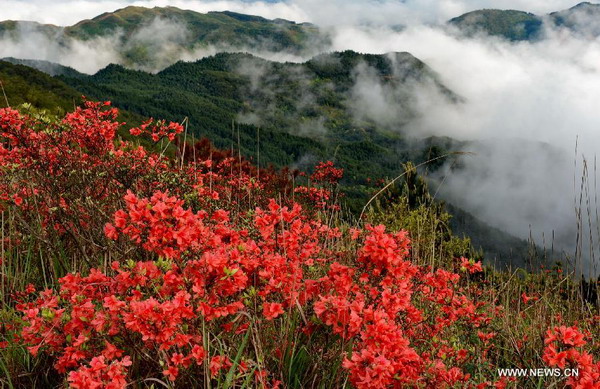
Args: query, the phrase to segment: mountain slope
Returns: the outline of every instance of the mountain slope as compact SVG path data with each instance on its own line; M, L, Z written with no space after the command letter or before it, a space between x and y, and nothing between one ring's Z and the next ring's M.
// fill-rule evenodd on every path
M315 159L333 155L347 170L346 178L353 183L363 183L370 179L396 175L400 169L400 163L415 155L425 155L424 151L411 149L407 140L399 134L402 127L417 116L411 105L415 88L430 87L458 102L458 97L443 86L431 69L408 53L391 53L387 55L365 55L348 51L321 55L303 64L270 62L248 54L219 54L194 62L180 62L156 74L134 71L113 64L92 76L79 78L62 77L63 80L90 97L111 100L118 106L145 116L163 117L179 121L188 116L194 134L209 137L218 147L227 148L236 140L239 129L241 151L250 158L257 153L257 137L260 136L261 161L281 165L311 165ZM363 107L370 97L363 89L363 85L380 87L387 97L388 118L385 122L378 119L379 111L372 112ZM232 136L232 122L237 123Z
M448 24L457 28L463 35L470 36L483 33L487 35L501 37L511 41L532 41L544 38L544 28L561 28L566 29L575 34L582 35L593 38L600 36L600 4L594 4L587 2L583 2L569 9L551 13L547 15L536 15L520 11L510 10L487 9L470 12L450 20Z
M83 76L83 74L70 67L65 66L55 63L41 60L21 59L10 57L5 58L1 58L0 60L4 61L9 62L16 65L24 65L38 70L51 76L59 76L59 75L76 78L77 77Z
M476 250L481 250L487 263L493 264L500 269L508 266L517 267L528 268L528 264L526 260L529 256L530 250L535 249L535 246L504 231L494 227L477 218L477 217L450 203L446 202L445 206L447 210L452 216L450 220L450 226L455 235L459 237L468 237Z
M333 123L348 122L346 130L332 126L329 136L314 139L294 133L294 128L288 121L283 132L274 126L257 127L251 124L229 124L239 118L237 111L252 109L249 95L241 95L240 91L252 87L252 80L230 68L241 60L266 66L266 73L275 77L262 81L255 80L257 86L267 82L275 86L278 79L282 84L276 94L282 96L283 107L288 107L288 112L297 109L309 109L288 105L281 90L290 89L294 95L293 84L302 81L298 77L290 79L289 74L304 69L316 78L334 80L326 89L334 95L316 97L313 110L323 109L335 101L335 93L342 93L352 89L353 67L366 62L388 82L400 83L402 77L411 80L433 76L421 62L406 53L396 53L390 56L365 56L351 52L327 54L305 64L273 64L249 55L237 54L223 54L193 63L179 63L156 75L112 65L93 76L61 77L57 79L25 66L0 61L0 77L12 106L28 101L38 108L68 110L79 101L82 93L94 98L112 100L123 109L120 120L138 124L144 115L179 120L186 116L190 119L190 130L228 148L239 144L244 154L256 161L256 152L260 146L260 163L263 167L269 162L280 166L287 165L306 168L317 160L334 159L338 165L344 167L347 179L344 185L345 202L351 209L360 210L373 191L373 187L364 185L366 179L395 175L402 169L399 163L407 161L422 161L464 146L448 138L432 138L414 141L373 128L360 128L351 126L353 118L344 113L345 101L327 108L335 113ZM475 247L482 247L487 254L503 259L507 253L497 250L506 247L525 247L525 243L506 234L499 233L487 225L463 218L460 210L453 209L459 223L453 226L458 233L472 235ZM402 59L406 73L392 77L391 58ZM519 253L509 253L511 263L523 263ZM261 112L266 117L276 117L275 112ZM405 63L412 63L416 66L410 72ZM77 87L77 91L60 80L65 80ZM265 107L265 103L257 100L256 108ZM288 73L288 78L279 79L280 73ZM120 136L128 137L124 130Z
M70 87L63 82L44 73L26 66L15 64L0 60L0 78L8 101L11 106L17 106L24 103L28 103L37 108L50 110L56 112L60 110L64 112L72 110L74 105L81 99L81 95L74 89ZM0 96L0 107L6 107L6 102L4 96Z
M52 38L60 38L64 29L65 28L49 24L43 24L32 21L23 21L8 20L4 21L0 21L0 36L4 36L12 38L18 38L20 35L34 32Z
M173 7L162 7L149 8L130 6L125 8L103 14L89 20L84 20L72 26L62 27L41 24L33 22L9 21L0 22L0 37L24 41L33 36L47 39L50 44L57 44L57 49L74 48L84 45L105 45L115 52L114 61L127 66L154 71L159 70L171 64L180 58L195 57L199 56L196 52L227 50L245 50L302 56L317 52L328 45L328 38L320 32L318 28L306 23L297 23L281 19L269 20L261 17L228 12L209 12L205 14Z
M534 14L513 10L505 10L488 9L473 11L450 20L449 24L457 28L467 35L470 36L480 33L485 33L491 36L496 36L505 38L512 41L532 40L539 37L542 24L542 19Z
M594 4L587 2L583 2L567 10L551 13L550 17L554 24L559 27L566 28L577 33L592 37L596 37L600 36L600 4Z
M61 115L72 110L82 102L82 93L58 79L31 67L0 60L0 79L6 98L0 91L0 108L5 108L7 104L14 108L24 104L29 104L34 108L48 111L52 115ZM128 124L118 132L121 138L132 139L128 131L131 127L141 124L144 120L144 116L122 109L119 114L118 120ZM40 63L45 67L57 65L55 64ZM74 71L66 73L71 75L80 74ZM40 64L38 61L32 63Z

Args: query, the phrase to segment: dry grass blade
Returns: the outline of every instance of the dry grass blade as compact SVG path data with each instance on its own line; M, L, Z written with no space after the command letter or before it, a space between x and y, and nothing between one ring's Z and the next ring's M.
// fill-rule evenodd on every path
M10 104L7 97L2 81L0 79L0 87L2 90L3 95L6 103L6 107L10 107Z
M398 180L404 176L410 171L406 170L401 174L393 179L375 194L369 200L365 205L362 210L358 219L357 224L359 224L363 217L365 212L369 206L380 194L384 192ZM415 170L421 167L431 163L451 156L466 155L474 155L474 153L468 152L457 151L444 154L435 158L430 159L421 163L417 165L410 170Z

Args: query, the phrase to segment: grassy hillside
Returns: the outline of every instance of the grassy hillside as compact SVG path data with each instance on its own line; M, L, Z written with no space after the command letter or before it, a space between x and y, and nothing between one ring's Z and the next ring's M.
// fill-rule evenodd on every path
M503 10L487 9L470 12L450 20L449 24L459 29L464 33L471 36L480 33L484 33L493 36L502 37L512 41L518 41L538 39L542 25L542 19L534 14L513 10Z
M489 9L473 11L452 19L448 23L457 28L465 35L470 36L483 33L492 36L501 37L511 41L530 41L543 39L543 27L569 29L572 33L593 38L600 36L600 4L594 4L587 2L583 2L569 9L555 12L543 16L515 10L507 10Z
M102 103L89 102L75 112L59 117L0 109L0 204L2 208L0 258L0 386L12 388L123 388L157 385L169 388L396 388L596 388L600 383L599 307L598 283L580 281L559 267L542 272L500 271L484 266L469 248L469 240L456 237L448 227L448 214L427 196L424 183L409 165L404 188L372 208L360 222L345 219L334 196L343 171L329 162L320 163L310 177L310 184L295 182L289 172L270 172L243 162L218 149L193 159L173 158L117 140L116 112ZM157 143L183 133L184 128L174 122L133 130L142 137L152 133ZM521 369L546 368L547 375L500 377L497 370L508 366Z

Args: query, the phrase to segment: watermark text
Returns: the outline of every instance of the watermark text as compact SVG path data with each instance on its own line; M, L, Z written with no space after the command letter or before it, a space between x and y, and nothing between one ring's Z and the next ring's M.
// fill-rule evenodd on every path
M579 369L575 369L543 368L530 368L526 369L520 368L501 368L497 370L499 377L579 377Z

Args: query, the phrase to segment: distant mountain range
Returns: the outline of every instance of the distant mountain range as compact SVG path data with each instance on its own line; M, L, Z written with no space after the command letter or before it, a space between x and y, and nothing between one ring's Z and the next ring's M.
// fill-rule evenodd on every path
M70 64L81 70L92 73L109 63L115 63L130 68L154 72L162 70L180 60L192 60L221 52L249 52L262 57L283 61L290 60L298 62L330 50L331 38L327 31L308 23L301 23L280 19L270 20L259 16L245 15L229 11L201 13L170 7L147 8L131 6L65 27L28 21L0 21L0 40L5 46L5 50L0 49L0 55L43 59ZM470 12L450 20L445 26L467 37L489 35L515 41L534 41L546 38L547 28L562 29L584 36L600 37L600 4L582 3L572 8L546 15L539 15L513 10L482 10ZM49 64L44 70L50 74L57 74L55 68ZM87 58L91 52L100 57ZM72 60L64 62L65 56ZM79 57L85 58L80 63Z
M536 15L522 11L489 9L473 11L450 20L449 24L457 28L464 34L468 36L483 34L504 38L513 41L531 41L543 39L545 35L545 28L566 29L573 33L590 37L600 37L600 4L593 4L585 1L569 9L544 15Z
M307 23L297 23L281 19L269 20L262 17L241 14L233 12L209 12L205 14L173 7L149 8L131 6L112 12L108 12L89 20L84 20L72 26L64 27L27 21L0 21L0 37L17 40L35 34L65 47L73 46L75 42L91 42L98 39L108 39L119 55L118 63L128 66L152 70L170 62L161 59L175 58L180 59L197 51L210 49L215 52L225 50L251 50L255 52L282 52L295 55L313 55L325 49L329 43L328 37L315 26Z
M81 45L109 47L111 52L110 61L128 67L150 71L155 71L165 68L180 59L193 59L224 51L245 51L257 54L269 53L283 59L293 56L297 58L310 58L319 53L329 51L331 43L330 36L315 25L279 19L271 20L261 17L229 12L209 12L205 14L173 7L149 8L130 6L64 27L28 21L0 21L0 39L9 39L22 43L31 40L38 45L55 45L51 51L66 49L76 50ZM566 29L577 34L595 37L600 36L600 5L586 2L569 9L545 15L536 15L520 11L487 9L470 12L450 20L447 24L466 36L486 34L514 41L532 41L545 38L545 27ZM44 43L34 40L44 38Z

